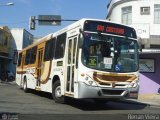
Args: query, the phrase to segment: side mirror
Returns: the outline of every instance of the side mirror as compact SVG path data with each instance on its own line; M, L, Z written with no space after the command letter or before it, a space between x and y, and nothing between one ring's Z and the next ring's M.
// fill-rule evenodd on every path
M78 47L81 48L83 47L83 40L84 42L83 36L83 32L81 31L80 33L82 34L79 34L78 43Z
M142 40L139 36L138 41L138 48L141 53L142 51Z

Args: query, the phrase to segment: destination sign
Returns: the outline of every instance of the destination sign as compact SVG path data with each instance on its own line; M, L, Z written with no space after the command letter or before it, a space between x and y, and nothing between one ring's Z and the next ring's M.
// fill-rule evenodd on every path
M125 31L125 29L119 28L114 27L110 26L97 25L97 30L99 31L103 31L101 32L106 31L108 33L112 33L124 35Z
M133 38L137 38L136 33L136 32L133 28L119 24L107 22L95 21L94 21L89 20L85 21L84 27L84 31L87 31L98 32L110 34L124 36Z

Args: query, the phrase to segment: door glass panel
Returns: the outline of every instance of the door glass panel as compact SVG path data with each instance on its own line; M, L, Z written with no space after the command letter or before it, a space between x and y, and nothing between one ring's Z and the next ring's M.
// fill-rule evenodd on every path
M76 50L77 38L74 38L74 39L73 43L74 41L73 46L73 65L75 62L75 56Z
M70 66L68 66L67 69L67 86L66 90L69 91L70 81Z
M41 85L40 84L41 73L42 65L42 60L43 50L44 49L38 51L38 60L37 73L38 78L37 79L37 86Z
M73 93L74 89L74 66L72 66L72 73L71 86L71 90Z
M71 64L71 56L72 44L72 40L69 40L68 51L68 64Z

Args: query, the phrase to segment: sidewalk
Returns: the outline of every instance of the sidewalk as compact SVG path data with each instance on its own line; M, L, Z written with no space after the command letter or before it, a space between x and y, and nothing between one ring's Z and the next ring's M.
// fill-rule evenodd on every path
M160 107L160 94L140 94L139 93L137 102L150 104L153 105L159 105Z

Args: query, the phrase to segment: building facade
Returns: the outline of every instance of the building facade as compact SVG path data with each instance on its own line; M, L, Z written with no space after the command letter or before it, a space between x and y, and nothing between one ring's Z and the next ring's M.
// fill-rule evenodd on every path
M11 45L12 47L11 46L10 54L11 54L13 59L12 60L8 66L8 69L11 70L15 75L16 70L17 56L17 52L21 50L29 45L30 45L34 42L33 41L34 36L26 30L22 28L14 28L10 29L12 37L12 41Z
M12 49L21 50L29 45L33 43L33 38L34 36L26 30L22 28L14 28L10 29L13 39L12 44Z
M116 22L128 25L135 28L136 32L137 32L138 40L142 49L142 52L140 52L140 60L139 58L140 64L140 93L160 93L160 0L111 0L107 7L107 11L108 13L106 18L107 20Z
M12 39L10 31L8 27L4 26L0 27L0 74L1 72L0 76L2 73L3 72L5 72L3 71L8 69L7 66L8 68L7 64L9 64L11 62L12 58L10 54L11 46Z
M15 76L16 72L16 66L18 54L16 53L20 50L21 50L29 45L33 43L33 35L24 29L18 28L9 29L9 28L5 26L6 27L0 27L0 79L2 79L3 75L1 74L5 71L9 71L13 73Z

